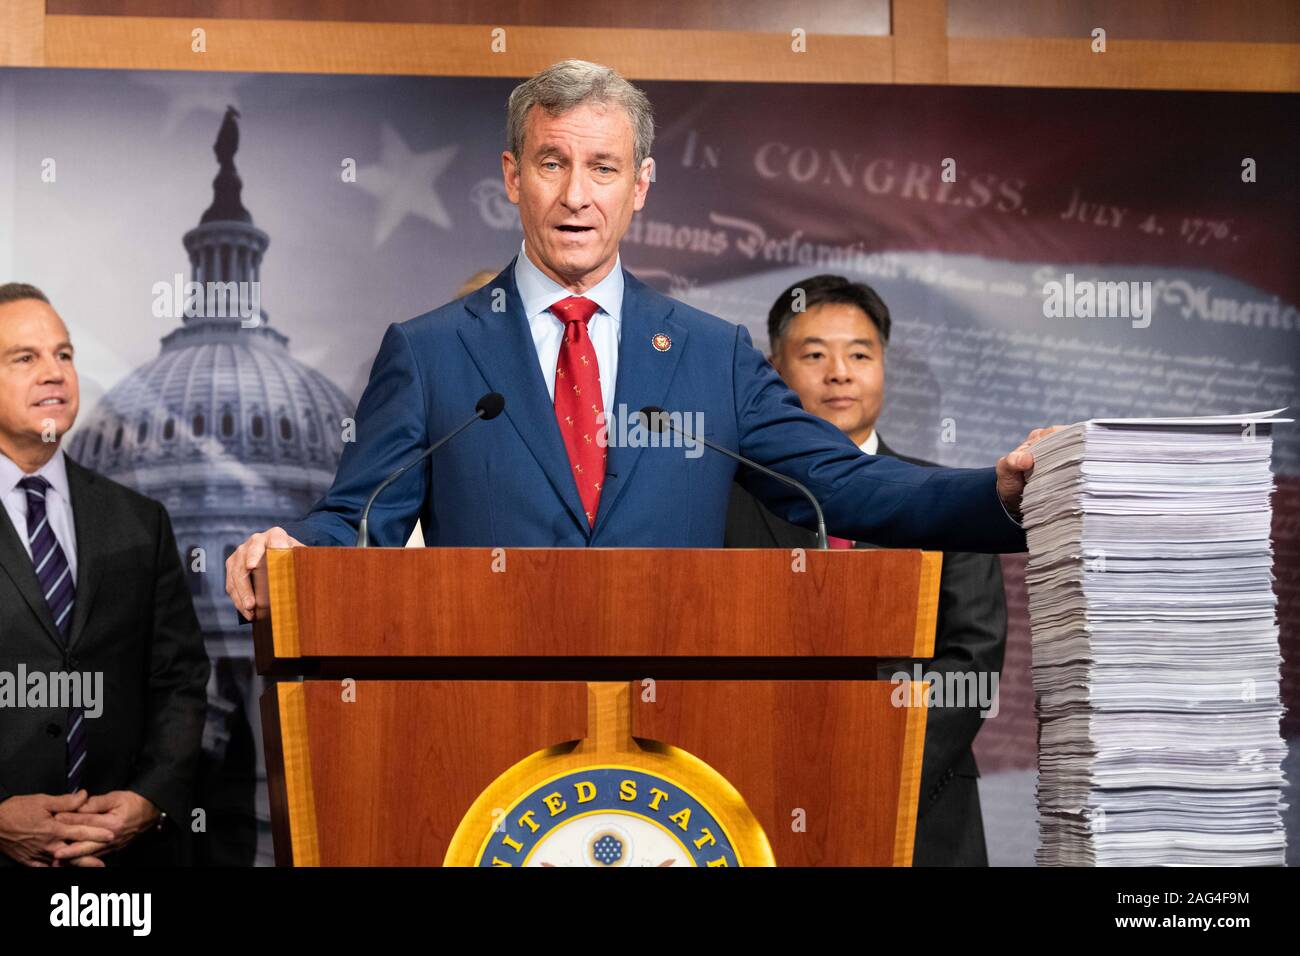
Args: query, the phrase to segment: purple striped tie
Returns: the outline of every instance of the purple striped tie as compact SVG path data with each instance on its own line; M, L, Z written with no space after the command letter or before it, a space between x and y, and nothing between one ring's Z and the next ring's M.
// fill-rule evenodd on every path
M46 505L46 493L50 485L42 476L28 476L18 482L27 495L27 516L28 538L36 575L47 605L66 646L72 619L74 585L68 561L49 523ZM67 761L67 780L69 793L80 790L86 755L86 733L82 708L72 707L68 710Z

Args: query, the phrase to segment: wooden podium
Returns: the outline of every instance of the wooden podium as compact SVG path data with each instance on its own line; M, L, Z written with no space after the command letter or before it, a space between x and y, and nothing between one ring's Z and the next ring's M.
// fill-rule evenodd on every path
M278 865L419 865L515 863L510 850L489 851L485 841L506 830L512 790L615 753L617 766L675 767L668 776L715 781L715 813L736 846L736 863L788 866L911 865L925 722L923 684L898 685L877 678L877 658L929 658L933 651L941 554L906 550L815 551L655 549L301 548L271 551L254 576L256 664L269 683L261 701L276 855ZM545 804L553 809L591 793L580 785ZM707 836L681 844L684 851L702 853ZM687 838L669 824L661 828L679 843Z

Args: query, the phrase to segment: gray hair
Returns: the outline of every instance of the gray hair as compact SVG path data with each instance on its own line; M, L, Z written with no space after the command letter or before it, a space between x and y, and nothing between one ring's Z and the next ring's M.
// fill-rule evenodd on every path
M552 116L559 116L582 105L592 103L620 105L626 110L634 133L634 173L650 154L654 133L654 123L651 105L645 94L609 67L577 59L568 59L556 63L518 85L509 96L507 112L507 144L518 162L522 156L527 118L533 106L539 106Z

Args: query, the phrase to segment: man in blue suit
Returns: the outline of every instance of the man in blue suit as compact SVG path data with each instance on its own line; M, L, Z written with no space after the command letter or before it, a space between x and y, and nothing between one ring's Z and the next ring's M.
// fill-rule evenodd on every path
M268 547L352 544L365 499L380 482L470 415L479 396L495 390L505 398L504 416L463 433L386 489L370 513L370 540L380 546L401 546L420 519L426 544L439 546L722 547L731 485L734 477L774 512L797 525L815 521L811 505L797 492L715 453L688 446L623 441L628 418L649 405L683 413L709 439L805 484L820 501L831 534L888 546L991 552L1024 551L1025 535L1012 516L1034 461L1027 448L1052 429L1038 429L1015 451L987 469L926 468L861 452L836 426L808 413L752 342L747 330L657 293L622 269L618 243L646 199L652 175L653 118L645 95L605 66L568 59L518 85L509 99L503 173L507 195L519 206L524 238L520 254L492 282L468 296L387 330L356 413L356 440L346 446L333 486L304 520L250 536L227 561L227 592L246 618L254 607L250 576Z

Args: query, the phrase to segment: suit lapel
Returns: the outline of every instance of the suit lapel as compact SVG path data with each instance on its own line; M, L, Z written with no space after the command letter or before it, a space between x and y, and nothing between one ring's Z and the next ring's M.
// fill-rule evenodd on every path
M476 319L465 323L459 331L459 336L490 388L505 397L505 414L528 447L573 518L586 531L588 525L555 417L554 407L541 372L537 353L514 279L515 259L490 283L468 297L464 306ZM494 299L505 302L505 311L492 311Z
M614 426L616 419L621 433L624 417L629 431L637 420L634 416L646 406L664 407L666 411L691 411L667 407L666 397L673 374L686 344L687 329L671 320L672 301L650 289L624 269L624 291L621 314L618 368L613 409L606 409L611 441L617 437ZM602 491L594 533L600 530L628 485L643 448L611 444L608 450L605 485ZM658 350L651 342L657 333L666 333L670 343L666 351Z
M62 639L55 626L53 619L39 585L32 562L7 512L0 512L0 571L8 576L48 636L60 650L64 647Z
M569 463L514 278L515 258L493 281L467 298L464 306L476 318L459 329L460 338L491 388L506 397L505 413L534 456L575 521L586 532L589 528ZM607 419L625 408L630 415L649 405L662 405L687 336L686 329L670 320L672 301L652 291L624 269L624 291L614 409L606 409ZM609 447L606 469L607 482L602 492L594 534L621 495L641 454L641 448ZM672 344L666 353L653 348L651 340L659 331L668 334ZM498 290L504 291L505 312L494 312L491 307Z
M104 524L112 506L103 500L102 487L96 474L80 465L65 455L66 467L72 504L76 537L77 577L72 620L68 638L68 648L75 647L84 629L103 568Z

